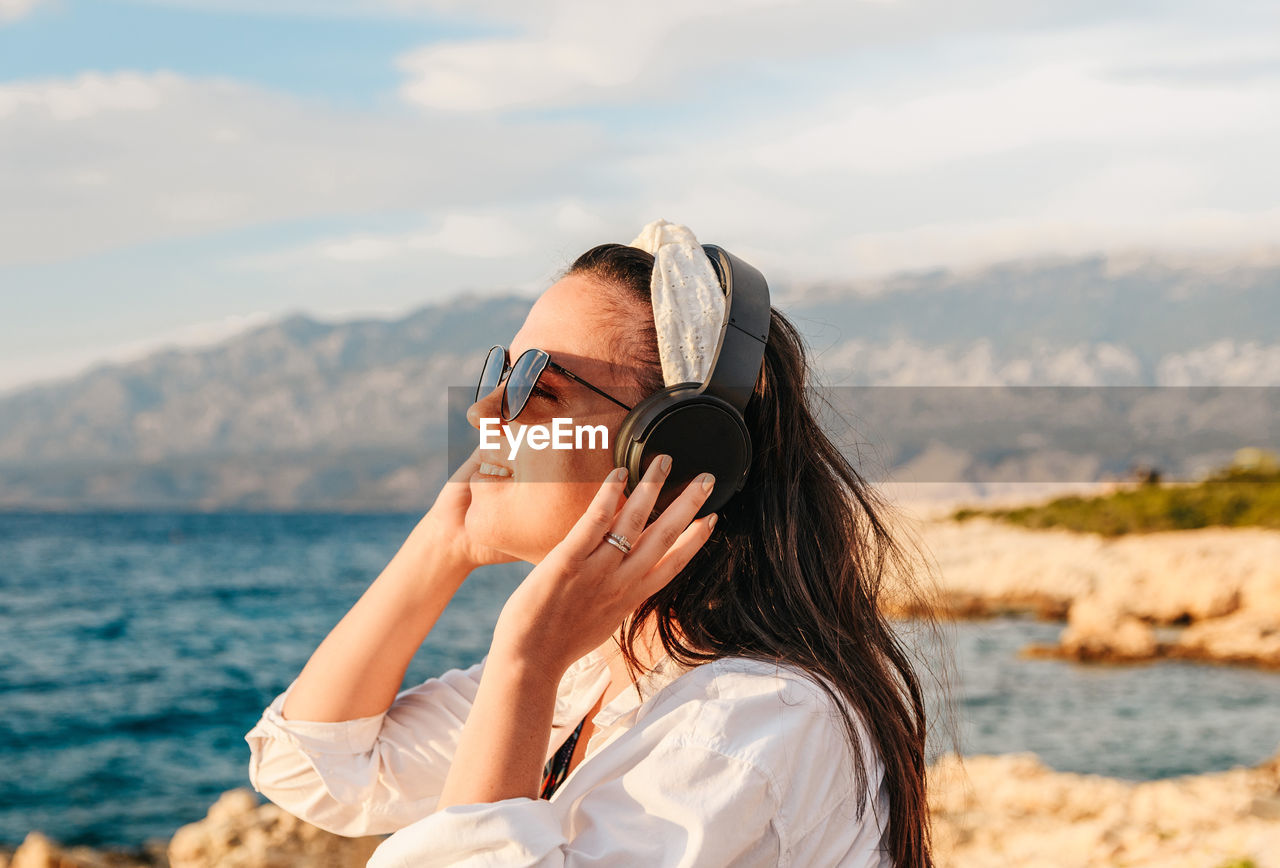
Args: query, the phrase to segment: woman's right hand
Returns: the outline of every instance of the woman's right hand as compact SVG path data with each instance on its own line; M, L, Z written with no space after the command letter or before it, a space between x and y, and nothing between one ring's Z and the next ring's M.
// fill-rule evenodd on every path
M471 492L469 478L480 467L479 446L473 452L445 483L432 506L420 523L420 527L428 528L439 539L439 544L447 547L450 558L471 570L482 565L515 562L519 558L492 547L476 543L468 537L465 525L465 517L471 502Z

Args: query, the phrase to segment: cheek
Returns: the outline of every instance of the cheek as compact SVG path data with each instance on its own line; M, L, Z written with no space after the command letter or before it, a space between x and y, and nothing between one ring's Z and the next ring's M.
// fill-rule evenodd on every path
M598 450L578 452L554 450L530 451L522 459L531 458L523 470L524 479L492 486L473 495L472 506L466 516L466 531L478 540L498 547L531 561L536 561L563 539L592 503L613 465L611 453ZM551 462L568 462L563 467Z
M570 449L560 450L548 448L540 450L521 449L514 465L519 479L536 484L563 482L600 485L614 467L612 449Z
M595 494L595 488L582 484L545 484L533 483L508 489L505 495L483 504L485 516L477 518L474 531L468 518L468 531L532 562L537 561L563 540L587 509ZM518 515L520 520L511 520Z

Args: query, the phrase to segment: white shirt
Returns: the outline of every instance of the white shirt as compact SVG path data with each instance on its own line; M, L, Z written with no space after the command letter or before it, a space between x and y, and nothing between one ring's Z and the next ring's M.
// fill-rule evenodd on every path
M889 811L881 760L858 717L870 792L855 792L850 744L831 700L801 669L731 656L685 670L665 656L641 682L642 703L631 685L597 712L584 757L549 799L516 798L435 809L487 657L466 670L455 669L400 692L386 713L342 722L287 721L279 713L296 680L270 704L246 737L251 749L249 776L254 788L285 810L323 829L348 837L392 833L374 852L368 868L426 868L430 866L799 866L891 866L883 835ZM598 649L572 664L559 685L545 761L556 752L607 688L610 676L605 656ZM859 800L867 807L856 819Z

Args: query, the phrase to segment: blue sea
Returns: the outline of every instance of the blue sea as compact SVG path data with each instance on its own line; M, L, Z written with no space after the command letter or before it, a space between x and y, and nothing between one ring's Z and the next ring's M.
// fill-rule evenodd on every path
M0 845L15 846L34 828L66 844L136 846L200 819L223 790L247 785L248 746L243 738L266 706L296 676L318 644L386 565L419 519L417 514L0 514ZM953 625L957 680L950 687L961 717L962 747L967 754L1033 751L1055 769L1148 779L1255 764L1280 749L1280 675L1247 669L1176 662L1127 666L1091 666L1018 657L1028 642L1053 642L1061 626L1016 618ZM405 686L481 659L502 603L530 568L521 564L482 568L467 580L407 671Z

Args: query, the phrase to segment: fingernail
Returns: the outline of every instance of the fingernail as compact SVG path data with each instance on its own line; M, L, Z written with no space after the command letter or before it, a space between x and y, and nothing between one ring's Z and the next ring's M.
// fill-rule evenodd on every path
M701 484L704 491L710 491L714 484L714 475L708 472L703 474L700 478Z
M617 468L610 474L610 481L620 481L625 479L628 472L626 466Z
M669 471L672 463L672 458L668 455L663 455L659 461L660 469L663 473Z
M718 518L718 515L713 513L710 517L708 521L708 526L709 530L714 528Z

